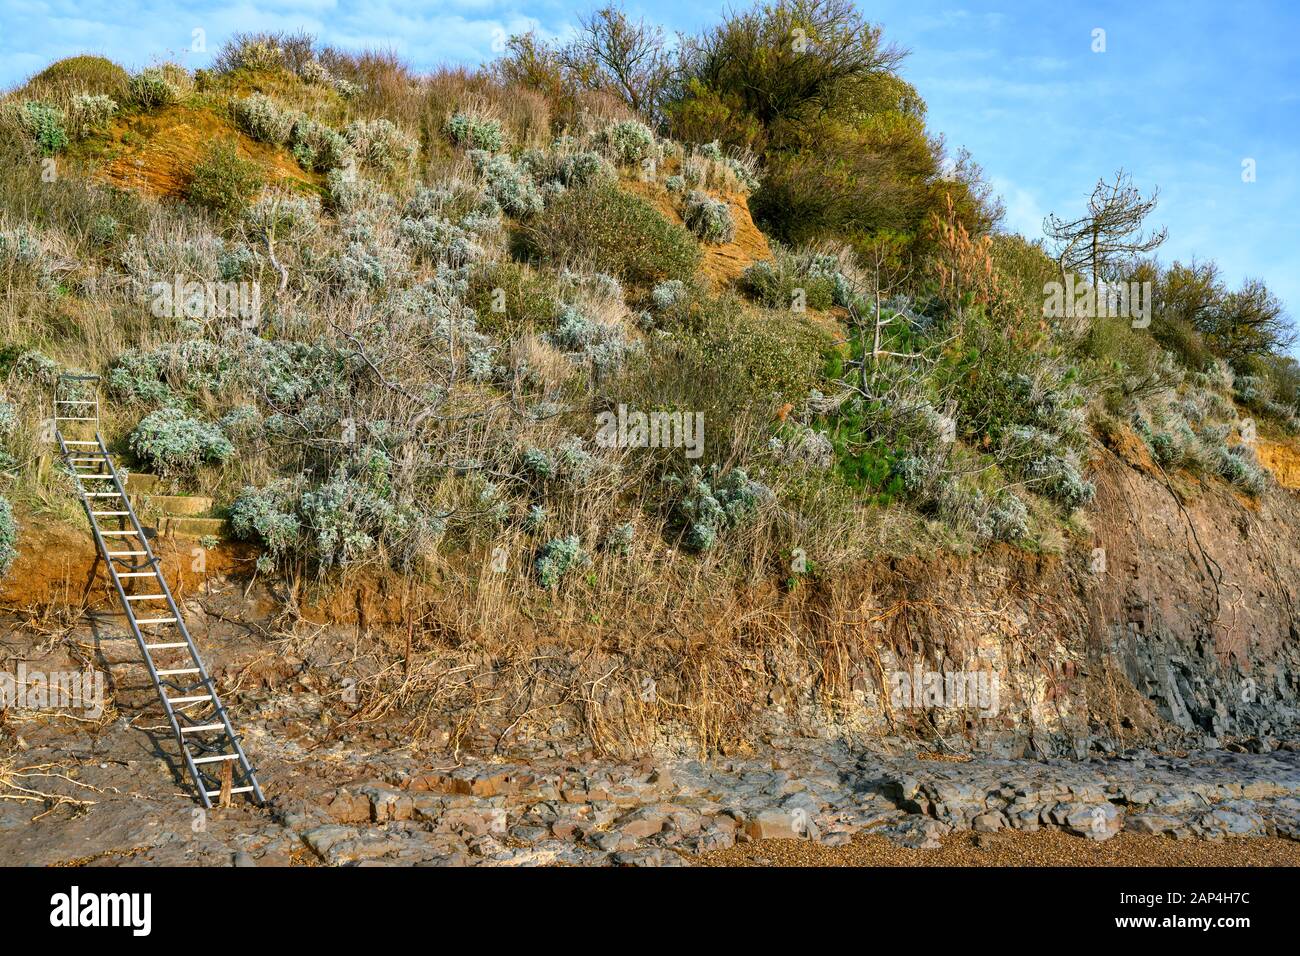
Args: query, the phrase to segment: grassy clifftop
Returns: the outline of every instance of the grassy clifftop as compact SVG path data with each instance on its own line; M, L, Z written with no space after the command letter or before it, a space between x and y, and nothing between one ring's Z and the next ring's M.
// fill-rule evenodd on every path
M1041 247L996 230L997 210L974 173L945 174L923 124L923 104L897 78L890 58L863 58L851 109L832 126L801 107L773 117L727 93L728 72L710 69L650 105L570 75L520 39L494 69L417 75L391 58L318 49L306 38L240 37L206 72L165 65L133 76L97 57L60 61L5 97L0 115L0 336L6 494L20 513L68 512L63 477L41 464L50 388L60 368L99 372L110 411L103 427L126 464L223 502L234 534L260 548L259 573L295 579L379 568L427 581L510 582L558 595L654 580L772 578L787 588L875 553L983 549L999 541L1030 551L1085 554L1092 548L1090 460L1099 437L1132 437L1163 473L1234 482L1247 495L1266 494L1272 480L1254 455L1257 440L1286 443L1298 427L1295 363L1226 349L1173 312L1185 275L1135 262L1163 293L1149 328L1117 316L1068 325L1043 318L1043 290L1060 272ZM868 219L857 186L874 174L881 187ZM721 141L702 137L702 117L718 113ZM828 205L812 203L805 187L820 180ZM834 173L836 147L854 174ZM0 513L0 540L17 534Z

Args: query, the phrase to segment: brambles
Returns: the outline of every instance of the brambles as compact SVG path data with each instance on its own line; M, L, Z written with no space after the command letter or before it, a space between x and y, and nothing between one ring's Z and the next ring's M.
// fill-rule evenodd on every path
M725 203L697 190L692 192L686 197L683 216L686 224L702 241L710 243L729 243L735 238L735 223L729 206Z
M142 110L149 111L174 104L180 99L181 90L169 80L163 69L154 67L143 70L131 78L129 84L129 95L132 103Z
M243 212L255 192L261 187L263 181L258 164L240 158L234 144L229 142L211 145L196 164L191 174L191 179L186 191L186 198L225 217L234 217Z
M504 144L504 138L499 120L461 112L449 117L444 127L447 134L457 145L468 149L483 150L494 153L500 151Z
M647 284L673 278L687 280L694 272L701 253L687 230L670 222L642 199L624 192L614 185L601 183L587 189L569 190L552 201L525 232L525 249L544 263L558 264L577 258L599 263L603 270L625 281Z
M233 454L234 448L217 426L188 417L180 408L168 407L152 413L142 420L130 437L130 448L137 457L161 476L191 476L205 463L221 464Z

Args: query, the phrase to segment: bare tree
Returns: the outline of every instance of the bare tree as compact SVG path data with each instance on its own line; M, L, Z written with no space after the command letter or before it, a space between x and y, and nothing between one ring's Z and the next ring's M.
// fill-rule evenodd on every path
M1149 198L1144 199L1124 170L1119 169L1113 182L1099 180L1089 200L1087 214L1075 220L1065 222L1052 213L1044 220L1044 233L1057 244L1057 259L1063 279L1067 272L1086 272L1091 278L1093 289L1097 288L1100 279L1109 275L1118 266L1135 256L1151 252L1164 242L1167 232L1163 227L1145 236L1141 234L1144 220L1157 206L1158 190L1154 190Z
M606 6L581 19L577 36L559 51L558 57L571 77L586 88L613 91L635 112L654 117L673 73L673 59L668 51L662 29L643 20L631 21L618 7Z

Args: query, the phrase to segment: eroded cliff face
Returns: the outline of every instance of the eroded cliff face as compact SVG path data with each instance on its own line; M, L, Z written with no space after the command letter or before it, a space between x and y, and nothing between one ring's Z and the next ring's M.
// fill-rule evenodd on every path
M1000 546L972 555L878 560L786 590L771 579L734 591L685 576L671 587L654 567L595 612L578 601L527 592L491 594L454 580L408 591L401 580L354 582L324 598L291 594L279 583L246 579L253 555L232 547L212 556L197 577L184 542L158 542L197 636L218 678L238 687L233 702L251 708L287 689L345 721L407 722L403 733L447 740L470 751L593 749L612 754L741 752L776 736L840 737L955 752L974 750L1006 756L1065 756L1163 742L1185 747L1280 735L1300 727L1300 491L1274 484L1259 501L1242 498L1222 482L1161 473L1135 440L1098 450L1091 468L1099 490L1089 533L1070 540L1059 555ZM44 618L53 608L75 628L84 601L105 630L86 644L92 665L107 667L93 647L121 637L89 544L61 526L48 529L49 548L27 547L3 591L5 604ZM218 615L208 605L217 593L227 595ZM361 688L355 700L339 703L347 687ZM282 613L286 602L298 604L300 615Z
M995 551L967 559L877 568L869 572L853 616L867 623L875 639L855 642L868 657L873 647L887 678L917 665L943 676L989 667L996 672L1000 692L995 715L974 707L929 706L915 695L879 693L889 680L855 684L852 706L843 711L841 725L879 734L905 733L1007 754L1078 752L1160 741L1196 746L1293 732L1300 723L1300 495L1285 472L1260 500L1247 499L1222 482L1163 473L1135 443L1100 450L1093 464L1098 491L1091 544L1076 540L1062 558L1032 559L1012 551Z
M1105 549L1108 568L1097 589L1093 612L1096 653L1113 665L1166 723L1191 736L1212 738L1266 736L1300 724L1300 618L1300 492L1276 484L1258 500L1245 499L1220 482L1205 483L1167 476L1143 463L1107 453L1097 470L1100 510L1096 523L1099 545Z

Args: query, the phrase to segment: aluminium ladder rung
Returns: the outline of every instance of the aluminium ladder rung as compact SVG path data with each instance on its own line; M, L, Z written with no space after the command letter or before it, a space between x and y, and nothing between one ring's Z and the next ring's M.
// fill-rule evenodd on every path
M251 792L255 789L251 786L243 786L233 788L228 792L231 794L235 794L249 792ZM221 795L221 790L212 790L208 791L205 791L208 797L216 797Z
M140 532L133 530L107 530L99 532L103 535L108 536L139 536Z
M166 598L166 595L162 594L153 594L149 595L127 595L126 598L129 601L162 600Z
M138 625L166 624L175 623L179 620L175 617L167 617L163 618L136 619L135 622Z
M128 511L106 511L102 512L92 512L92 515L96 517L115 516L125 516L131 513Z
M157 571L141 571L139 572L115 572L118 578L125 578L144 577L157 576Z
M172 649L186 647L188 646L186 642L168 642L164 643L152 644L145 645L147 649L151 651L156 650Z
M64 440L64 444L67 445L92 446L99 447L99 441L71 440Z
M200 668L181 668L175 669L160 670L156 671L157 675L161 677L185 674L201 673Z
M214 723L212 724L198 725L179 728L183 733L207 732L217 730L224 731L226 726L222 723Z
M206 757L193 758L193 763L198 764L212 763L238 759L238 755L232 753Z
M115 476L110 474L106 475L105 474L85 473L79 472L75 474L80 480L91 479L113 480Z
M119 552L106 552L106 557L117 557L140 556L146 555L147 551L121 551Z
M84 497L91 498L103 498L101 497L117 498L124 497L118 492L83 492Z
M186 704L204 701L208 701L212 700L212 693L200 695L174 698L167 698L168 704Z

